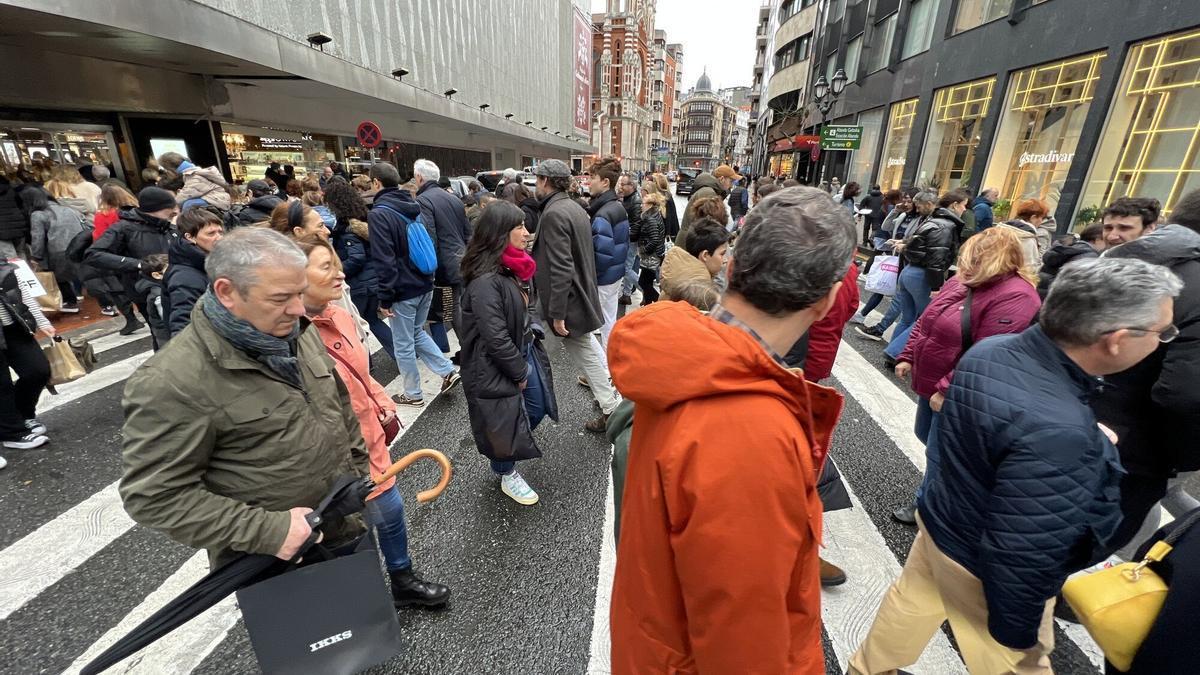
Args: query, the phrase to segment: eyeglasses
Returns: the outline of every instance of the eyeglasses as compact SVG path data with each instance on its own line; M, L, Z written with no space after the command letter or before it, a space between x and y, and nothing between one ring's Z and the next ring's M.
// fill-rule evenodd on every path
M1121 330L1127 330L1150 334L1150 333L1157 334L1159 343L1169 343L1178 337L1180 333L1178 328L1173 323L1162 329L1157 329L1134 327L1126 327L1118 328L1106 331L1102 334L1111 334Z

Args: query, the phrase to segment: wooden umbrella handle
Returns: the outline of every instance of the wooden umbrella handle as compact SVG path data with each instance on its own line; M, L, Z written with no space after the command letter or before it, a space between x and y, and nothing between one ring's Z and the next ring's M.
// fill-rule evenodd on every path
M448 458L441 452L431 449L420 449L409 453L397 461L378 477L374 479L376 486L383 483L406 469L418 460L428 458L435 460L441 468L441 475L439 481L433 488L418 493L417 500L422 503L431 501L439 496L447 486L452 476L452 467Z

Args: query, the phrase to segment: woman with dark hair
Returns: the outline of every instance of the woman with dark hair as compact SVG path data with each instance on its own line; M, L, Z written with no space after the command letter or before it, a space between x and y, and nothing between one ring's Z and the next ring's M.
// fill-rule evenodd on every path
M857 182L851 181L843 188L840 200L841 205L848 209L853 215L856 210L855 199L861 192L861 187Z
M371 258L366 205L358 191L348 183L332 179L327 183L324 197L325 203L335 219L332 235L332 244L344 268L351 301L362 317L367 321L372 333L385 347L394 344L389 324L378 316L379 302L375 289L377 278ZM391 358L395 358L392 348L385 351Z
M538 496L516 470L516 462L542 456L531 432L545 416L558 420L549 361L540 343L545 330L530 315L533 276L537 265L524 249L528 233L524 226L524 213L513 204L498 200L487 207L480 216L461 263L464 286L461 308L463 333L461 359L463 384L472 431L479 452L490 459L493 472L500 476L501 491L522 505L536 504Z
M293 239L298 239L308 235L314 235L329 240L329 231L319 215L315 210L298 200L279 203L273 210L268 224L270 228Z
M293 178L287 181L285 191L288 201L298 201L303 195L304 189L302 184L297 179Z
M312 236L298 238L297 243L308 259L306 271L308 284L302 295L306 312L323 343L347 392L367 449L371 476L379 477L392 463L389 448L389 435L398 435L400 424L396 417L396 405L369 372L369 351L356 338L356 319L336 303L344 294L344 273L328 240ZM380 548L390 577L394 604L397 608L412 606L434 607L443 605L449 600L450 589L442 585L422 580L413 573L402 499L393 478L375 488L366 499L371 523L377 528Z

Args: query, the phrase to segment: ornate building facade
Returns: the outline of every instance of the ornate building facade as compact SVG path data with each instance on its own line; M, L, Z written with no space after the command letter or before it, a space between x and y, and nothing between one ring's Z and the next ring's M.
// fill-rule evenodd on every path
M654 40L655 0L608 0L606 13L592 14L593 32L593 61L595 65L592 101L592 141L600 155L614 155L621 159L624 170L644 171L652 168L652 138L655 120L661 121L661 114L654 111L652 66L655 62Z

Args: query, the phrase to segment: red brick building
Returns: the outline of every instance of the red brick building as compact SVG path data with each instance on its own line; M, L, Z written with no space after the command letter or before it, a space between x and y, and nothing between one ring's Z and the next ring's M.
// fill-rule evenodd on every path
M608 0L607 12L593 15L593 98L592 103L593 127L592 141L601 155L614 155L620 158L624 169L634 171L650 169L652 156L651 136L654 120L660 117L653 110L651 66L654 61L652 47L654 36L655 0Z

